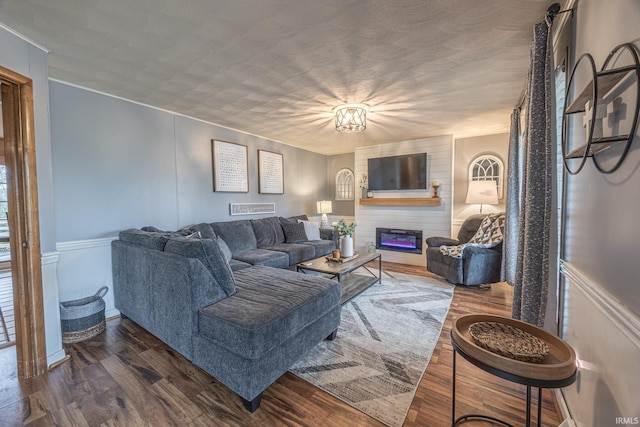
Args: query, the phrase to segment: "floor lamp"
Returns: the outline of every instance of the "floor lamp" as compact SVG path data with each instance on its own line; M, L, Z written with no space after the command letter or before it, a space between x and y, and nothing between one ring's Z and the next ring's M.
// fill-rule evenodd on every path
M465 204L480 204L480 212L482 215L482 204L498 204L497 183L493 180L486 180L482 181L469 181L468 190Z
M323 200L324 201L317 201L317 212L322 215L321 219L320 228L327 229L329 228L329 224L327 214L332 212L332 202Z

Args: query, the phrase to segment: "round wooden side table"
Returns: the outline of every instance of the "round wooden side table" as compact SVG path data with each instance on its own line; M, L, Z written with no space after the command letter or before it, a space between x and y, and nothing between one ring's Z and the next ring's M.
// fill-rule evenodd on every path
M541 427L541 400L543 388L558 388L568 386L575 381L577 373L575 352L566 342L544 330L528 323L501 316L478 314L462 315L454 321L451 332L451 342L453 346L452 415L452 427L469 420L476 419L491 421L509 427L513 427L509 423L491 416L476 414L468 414L455 418L456 388L456 354L460 355L475 366L483 370L506 380L525 385L527 389L526 406L526 426L531 426L531 387L538 387L537 426ZM543 341L549 348L549 352L540 363L525 362L506 357L483 348L479 346L469 332L469 327L473 324L479 322L494 322L520 329Z

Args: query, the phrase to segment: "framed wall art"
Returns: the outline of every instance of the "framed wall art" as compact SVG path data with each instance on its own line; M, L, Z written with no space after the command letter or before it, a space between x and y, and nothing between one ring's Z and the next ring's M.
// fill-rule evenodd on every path
M214 192L249 192L248 175L248 151L247 146L218 140L212 140L213 174Z
M264 194L284 194L283 154L277 153L264 150L258 150L258 161L259 183L259 193Z
M275 213L275 203L229 203L230 211L230 215L245 215L264 214Z

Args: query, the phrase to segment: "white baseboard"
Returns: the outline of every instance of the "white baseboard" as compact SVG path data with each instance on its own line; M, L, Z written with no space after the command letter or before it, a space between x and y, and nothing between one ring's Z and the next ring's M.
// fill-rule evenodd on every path
M575 426L567 405L562 389L554 389L553 391L559 410L560 410L562 423L558 426L571 427ZM568 421L573 424L563 424Z

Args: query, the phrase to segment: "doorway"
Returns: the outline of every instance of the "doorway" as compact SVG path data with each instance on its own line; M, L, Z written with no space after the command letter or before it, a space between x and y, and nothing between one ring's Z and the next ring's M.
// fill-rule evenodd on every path
M35 151L33 96L32 80L0 66L0 85L2 116L3 144L4 148L8 213L9 246L14 308L15 347L18 376L28 378L41 374L47 370L43 302L38 200Z
M9 230L7 217L8 205L6 178L6 169L4 151L4 142L1 118L0 120L0 349L9 347L15 344L15 328L12 279L11 274Z

